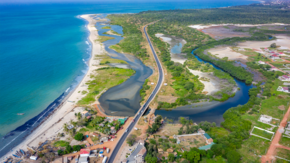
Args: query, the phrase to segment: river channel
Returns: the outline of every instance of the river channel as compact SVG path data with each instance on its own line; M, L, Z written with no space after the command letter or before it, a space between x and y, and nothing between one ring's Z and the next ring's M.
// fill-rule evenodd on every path
M101 105L107 115L122 116L133 116L140 107L140 96L139 92L145 80L153 73L152 69L143 64L142 61L134 56L127 54L119 53L109 48L109 46L119 43L124 38L121 36L103 34L111 29L101 29L105 26L110 26L112 30L113 30L123 35L123 27L116 25L110 25L109 21L100 22L96 23L96 27L100 36L108 36L116 38L103 42L104 47L110 57L128 62L128 65L121 65L121 66L133 69L137 72L123 83L107 90L99 99ZM207 121L214 122L218 125L223 121L223 115L225 111L232 107L235 107L239 105L243 105L248 102L249 98L248 91L254 85L247 85L242 81L235 79L237 84L240 89L236 92L235 96L224 102L216 102L218 101L196 103L189 105L178 107L172 110L167 110L161 109L155 111L155 114L177 121L181 117L191 119L195 122ZM185 59L181 53L182 46L186 43L184 40L171 37L171 55L175 60L184 61ZM198 57L193 54L198 60L198 61L208 63ZM107 15L98 15L99 18L103 18ZM220 70L221 69L210 63L215 68ZM170 39L170 36L166 37Z
M126 61L129 65L122 65L118 64L117 67L125 67L130 68L136 71L136 73L123 83L109 89L104 93L103 93L99 99L100 104L103 109L107 115L122 116L134 116L137 111L139 110L141 97L139 92L146 79L153 73L153 70L142 63L142 61L136 57L132 55L119 53L114 50L110 49L109 46L114 45L120 42L123 38L122 36L103 34L111 29L101 29L105 26L110 26L112 31L113 30L118 33L123 35L123 27L116 25L110 25L108 21L101 22L97 22L96 27L98 31L99 36L108 36L116 38L103 42L104 47L110 57ZM103 18L107 15L98 15L99 18Z
M247 85L243 82L234 78L240 90L237 91L234 97L231 98L224 102L219 102L215 101L211 102L206 102L196 103L189 105L178 107L172 110L166 110L162 109L158 110L155 111L155 115L160 115L164 118L168 118L177 121L179 117L184 117L190 119L191 119L195 122L199 122L204 121L215 122L218 126L224 120L223 115L225 111L232 107L235 107L239 105L243 105L247 103L249 99L248 91L254 86L252 85ZM176 57L180 56L182 47L184 43L185 42L179 39L175 39L169 36L165 37L170 38L174 40L170 43L171 47L170 52L171 50L171 55L175 60L179 60ZM197 56L193 54L193 51L192 53L198 60L198 61L211 64L215 69L221 70L220 68L208 62L204 61ZM183 59L181 56L179 59Z

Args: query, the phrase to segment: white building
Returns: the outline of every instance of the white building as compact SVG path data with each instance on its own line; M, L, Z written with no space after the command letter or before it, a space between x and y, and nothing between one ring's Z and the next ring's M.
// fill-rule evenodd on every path
M277 90L278 91L285 92L286 93L290 93L289 90L289 89L290 88L286 87L279 86Z
M258 61L258 64L264 64L266 63L262 61Z
M280 76L279 79L282 81L290 81L290 77L286 75L282 75L284 76Z
M264 123L270 123L272 121L272 117L270 116L265 115L261 115L259 119L259 121L260 121Z

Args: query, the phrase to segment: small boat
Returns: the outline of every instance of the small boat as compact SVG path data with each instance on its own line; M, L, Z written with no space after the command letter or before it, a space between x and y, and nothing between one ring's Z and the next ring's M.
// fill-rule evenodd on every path
M25 153L21 148L20 151L24 156L25 154Z
M14 157L19 158L20 158L18 155L12 154Z
M17 113L17 115L24 115L24 113Z

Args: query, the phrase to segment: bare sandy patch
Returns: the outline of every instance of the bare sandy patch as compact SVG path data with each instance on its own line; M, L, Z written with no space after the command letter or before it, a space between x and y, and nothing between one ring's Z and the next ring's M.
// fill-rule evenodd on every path
M177 99L179 97L171 96L159 95L157 99L159 101L163 102L174 103Z
M290 36L282 35L275 35L276 39L277 38L276 40L268 41L249 41L243 42L238 44L238 47L243 48L255 48L257 49L262 48L266 48L271 47L269 46L273 43L276 43L277 46L281 46L280 48L286 49L290 49Z
M261 26L276 25L282 25L280 26L286 25L290 25L288 24L279 23L265 24L234 24L228 23L230 24L216 24L204 25L200 24L196 25L190 25L189 27L197 29L204 29L212 27L222 26L235 25L233 26L244 27L254 27Z
M229 60L233 60L244 59L246 60L248 57L240 53L238 53L234 51L229 47L217 47L215 48L210 49L207 51L211 53L211 54L216 56L220 58L228 57Z
M219 81L216 81L214 77L209 74L211 73L206 73L196 70L187 69L193 74L196 75L200 76L199 77L199 79L203 77L204 78L206 78L210 80L211 81L207 81L201 80L199 81L203 83L205 87L204 86L203 92L208 95L211 94L215 93L215 92L219 91L218 82Z

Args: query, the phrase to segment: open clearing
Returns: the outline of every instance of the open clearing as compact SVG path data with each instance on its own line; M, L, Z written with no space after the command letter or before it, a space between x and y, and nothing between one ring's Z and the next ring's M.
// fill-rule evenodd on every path
M247 60L248 57L240 53L238 53L234 51L229 47L217 47L215 48L210 49L207 51L211 53L211 54L216 56L222 59L222 58L227 57L228 57L229 60L235 60L242 59Z
M238 44L238 47L243 48L251 48L251 49L255 48L259 49L260 48L266 48L271 47L269 46L273 43L276 43L277 46L282 46L279 48L290 49L290 37L285 35L275 35L276 39L277 38L276 40L268 41L249 41L243 42Z

